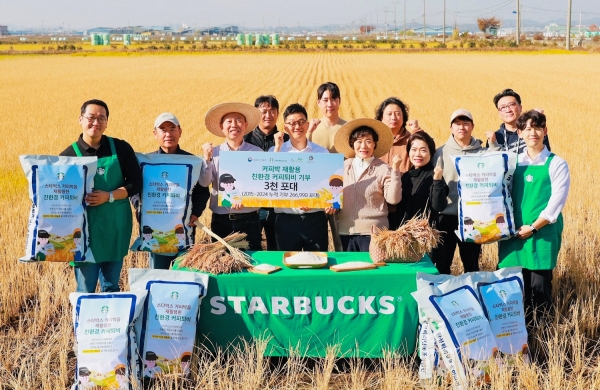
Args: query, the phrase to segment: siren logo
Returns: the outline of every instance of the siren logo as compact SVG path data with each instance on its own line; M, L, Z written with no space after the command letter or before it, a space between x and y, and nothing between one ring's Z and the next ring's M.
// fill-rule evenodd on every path
M274 296L270 297L220 296L215 296L210 299L211 313L217 315L222 315L232 308L236 314L243 314L254 315L254 313L280 315L307 315L314 312L323 315L327 315L340 313L346 315L373 315L378 314L389 315L394 314L396 309L395 302L402 302L402 297L384 296L379 297L373 296L343 296L337 299L331 296L322 296L310 297L302 296L288 297Z
M104 175L105 171L106 170L102 167L98 167L100 168L97 168L97 174L101 176Z
M161 178L166 179L167 179L169 175L168 172L164 171L166 172L162 172L161 174Z
M178 299L179 295L179 293L177 291L173 291L170 296L171 296L171 298L175 300Z
M101 313L105 314L108 313L109 309L109 307L107 306L102 306L101 311Z
M506 290L500 290L499 293L498 293L501 298L506 298L507 296L506 292L504 291Z
M483 163L479 163L478 162L477 167L481 169L485 167L485 164Z
M525 178L526 181L530 183L534 181L534 177L532 175L528 174Z
M58 174L57 172L57 177L58 181L62 181L65 177L65 173L61 172L59 172Z

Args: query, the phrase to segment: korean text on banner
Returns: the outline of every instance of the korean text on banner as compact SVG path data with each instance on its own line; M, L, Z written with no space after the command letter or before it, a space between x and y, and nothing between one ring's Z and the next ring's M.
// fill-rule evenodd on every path
M242 204L246 207L309 208L322 208L333 207L339 209L343 207L342 191L343 183L343 158L342 154L310 153L244 152L221 152L219 167L219 197L218 204L224 207L230 207L234 204Z

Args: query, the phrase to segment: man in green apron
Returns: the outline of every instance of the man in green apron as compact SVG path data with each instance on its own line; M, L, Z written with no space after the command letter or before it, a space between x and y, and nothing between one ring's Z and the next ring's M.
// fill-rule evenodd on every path
M60 156L95 156L99 159L94 182L94 191L86 195L87 210L89 223L90 246L95 259L95 264L72 264L77 282L77 292L94 293L99 279L102 293L119 291L119 280L124 258L128 251L132 228L132 213L128 197L140 192L142 183L141 172L134 152L131 146L125 141L103 135L107 127L109 112L107 104L100 100L91 100L84 103L81 109L79 121L83 131L78 140L64 150Z
M531 110L522 115L517 122L518 135L526 145L524 152L518 155L518 162L513 181L512 195L515 225L518 229L516 236L506 241L499 241L499 267L523 266L524 301L529 321L534 313L541 314L552 310L552 271L555 267L561 244L563 225L562 210L565 205L570 185L570 175L567 163L561 158L550 152L544 144L544 140L547 134L546 119L545 115L535 110Z

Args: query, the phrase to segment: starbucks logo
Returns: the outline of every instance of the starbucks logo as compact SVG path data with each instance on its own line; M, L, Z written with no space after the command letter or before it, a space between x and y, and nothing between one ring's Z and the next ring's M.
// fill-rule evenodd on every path
M163 179L167 179L169 175L168 176L168 172L163 172L162 171L161 176Z
M478 162L477 167L481 169L485 167L485 164L483 163L479 163Z
M499 292L499 296L503 298L506 298L507 294L506 294L505 290L500 290Z
M65 177L65 173L59 172L58 174L57 172L57 177L58 181L62 181Z
M102 306L101 311L101 313L105 314L108 313L109 309L108 306Z
M534 181L534 177L533 176L529 174L529 176L528 174L525 178L526 181L530 183Z
M179 295L179 293L175 291L171 293L171 298L174 299L178 299Z
M102 176L103 174L104 176L105 170L105 169L101 167L100 167L98 168L97 169L97 174Z

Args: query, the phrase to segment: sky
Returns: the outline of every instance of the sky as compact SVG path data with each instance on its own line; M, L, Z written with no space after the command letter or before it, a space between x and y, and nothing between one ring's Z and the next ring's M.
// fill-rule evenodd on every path
M394 27L394 13L398 29L403 29L405 5L407 23L423 23L424 3L427 25L442 25L444 0L284 0L268 1L246 0L104 0L89 2L78 0L0 0L0 25L8 25L9 29L56 29L60 27L79 31L99 26L116 27L135 25L150 26L164 26L184 23L191 27L200 28L215 26L237 25L242 29L248 27L266 28L282 26L295 27L299 26L316 27L334 24L357 26L365 24ZM516 0L446 0L446 24L453 24L455 16L458 24L475 24L477 18L494 16L503 20L515 19ZM556 19L566 19L568 0L521 0L523 18L540 22ZM573 23L578 24L580 11L584 20L600 20L600 0L572 0Z

